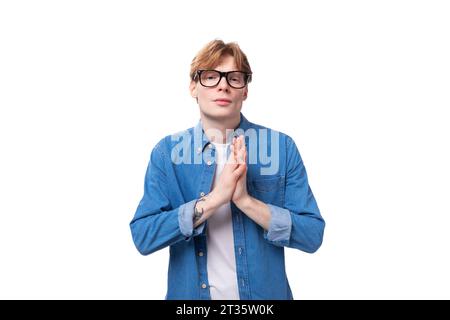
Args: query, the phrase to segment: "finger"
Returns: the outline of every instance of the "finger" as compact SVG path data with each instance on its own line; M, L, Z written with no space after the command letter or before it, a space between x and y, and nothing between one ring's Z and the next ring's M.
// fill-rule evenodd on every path
M242 140L242 144L241 148L243 151L244 153L246 150L245 139L243 136Z
M230 145L230 152L228 156L227 163L228 163L232 164L236 162L235 159L236 159L235 154L236 154L235 147L236 146Z
M237 169L238 165L235 160L229 159L231 160L226 163L225 164L222 173L228 172L229 173L230 173Z
M236 156L238 149L237 144L237 140L235 136L233 140L233 145L234 155Z
M240 148L238 152L238 156L237 158L239 163L245 163L245 155L246 151L245 150L245 146L244 148Z
M243 165L239 165L233 172L233 174L237 180L242 174L244 174L246 170L246 166L244 163Z
M245 150L241 149L239 156L239 162L240 164L244 164L245 162Z
M237 163L241 164L239 163L241 163L242 154L241 150L237 150L239 151L236 151L236 156L235 156Z

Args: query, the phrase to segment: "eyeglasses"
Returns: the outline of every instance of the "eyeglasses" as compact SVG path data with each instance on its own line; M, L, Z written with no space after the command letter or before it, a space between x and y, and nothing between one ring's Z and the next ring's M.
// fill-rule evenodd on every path
M240 89L245 87L251 80L251 73L248 73L240 71L236 71L222 72L215 70L197 70L196 74L199 78L201 85L205 87L214 87L218 85L224 76L229 86L236 89Z

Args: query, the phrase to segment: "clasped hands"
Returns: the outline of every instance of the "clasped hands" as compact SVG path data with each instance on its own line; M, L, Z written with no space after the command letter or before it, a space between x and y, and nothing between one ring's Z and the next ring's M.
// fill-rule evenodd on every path
M197 225L209 218L215 211L220 206L232 200L239 209L246 201L250 199L247 189L246 181L247 169L247 152L243 135L234 138L230 146L230 154L213 190L205 197L205 201L198 202L196 208L204 212L201 218L195 225Z

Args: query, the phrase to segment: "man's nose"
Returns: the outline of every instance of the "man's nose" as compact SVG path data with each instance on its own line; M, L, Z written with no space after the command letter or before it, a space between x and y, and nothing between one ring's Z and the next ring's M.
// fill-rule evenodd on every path
M222 77L219 82L217 86L217 87L219 90L223 90L228 91L230 88L226 79L226 77Z

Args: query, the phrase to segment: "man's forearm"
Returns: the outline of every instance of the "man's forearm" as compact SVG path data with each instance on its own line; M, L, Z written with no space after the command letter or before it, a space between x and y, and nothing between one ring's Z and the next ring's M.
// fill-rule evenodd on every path
M263 202L259 200L248 195L248 196L241 200L242 201L235 202L236 206L242 211L251 219L265 230L269 230L270 223L271 217L271 213L269 207Z

